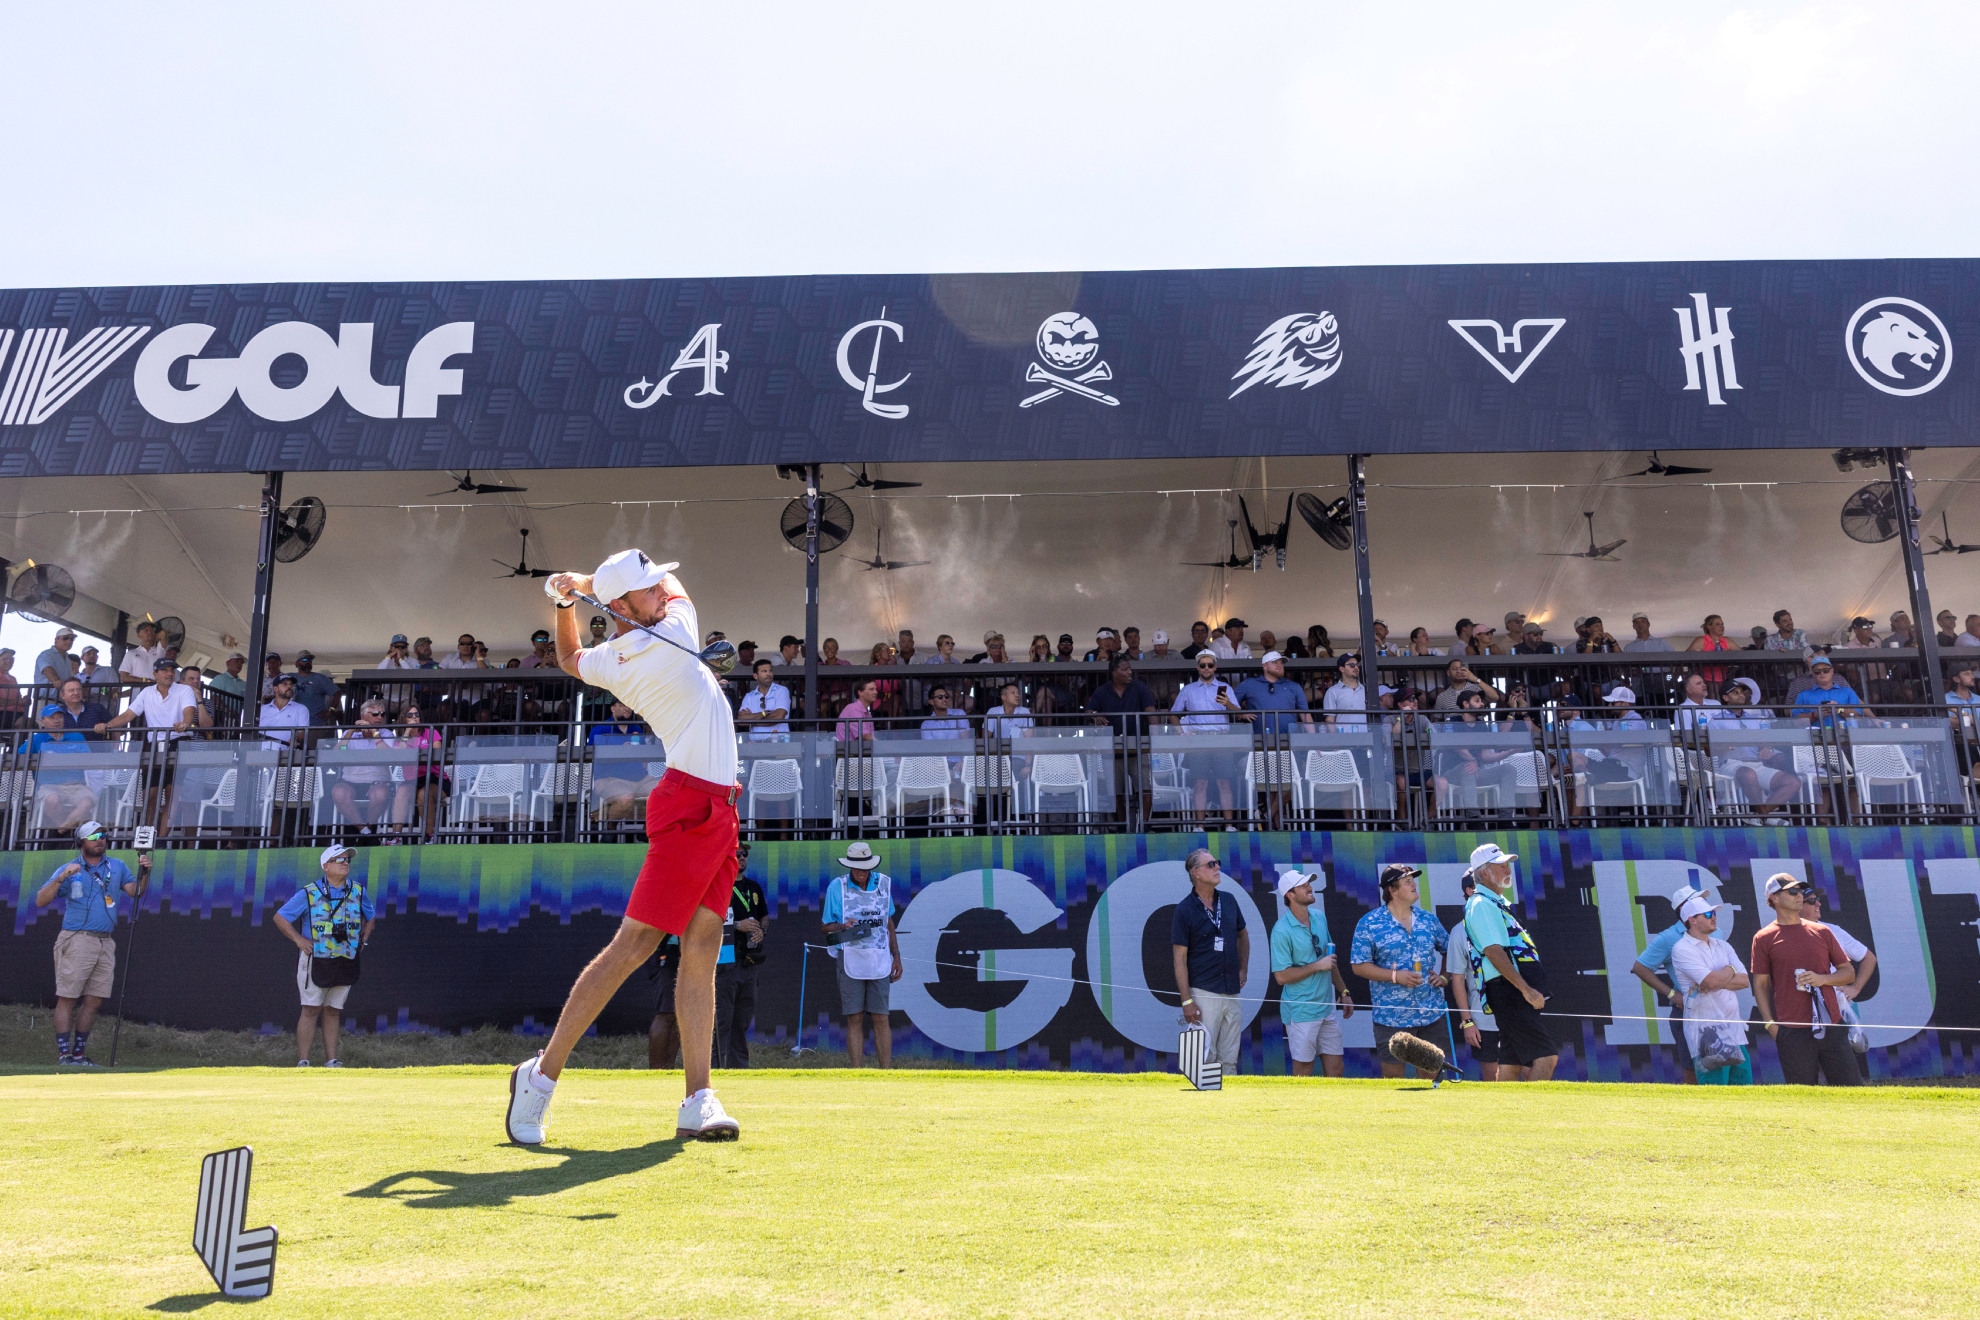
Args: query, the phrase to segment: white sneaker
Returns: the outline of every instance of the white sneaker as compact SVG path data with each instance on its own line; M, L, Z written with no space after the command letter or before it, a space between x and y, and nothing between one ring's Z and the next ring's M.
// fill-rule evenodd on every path
M731 1141L739 1139L739 1124L728 1115L711 1089L705 1089L683 1101L678 1112L676 1138L706 1141Z
M506 1129L509 1139L516 1144L535 1145L545 1142L547 1113L553 1094L542 1090L535 1085L540 1054L518 1064L512 1072L510 1084L511 1097L507 1112Z
M341 1061L335 1058L332 1058L327 1060L323 1066L327 1068L343 1068Z
M312 1066L310 1059L303 1058L298 1060L295 1066L298 1068L306 1068Z

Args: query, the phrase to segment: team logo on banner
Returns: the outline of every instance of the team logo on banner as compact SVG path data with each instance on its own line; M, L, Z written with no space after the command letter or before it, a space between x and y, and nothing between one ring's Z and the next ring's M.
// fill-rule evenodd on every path
M677 356L670 370L656 384L643 377L624 391L623 398L627 406L636 409L649 408L662 397L669 396L670 382L683 371L699 369L702 374L702 384L696 394L721 396L717 374L729 368L730 354L718 348L720 323L711 323L703 326ZM642 397L635 398L636 392L643 392Z
M1091 318L1067 310L1047 317L1036 332L1036 347L1040 361L1030 364L1023 379L1049 387L1021 400L1019 406L1026 409L1068 393L1108 406L1118 406L1119 400L1095 387L1095 382L1112 380L1112 371L1106 360L1095 361L1099 353L1099 331Z
M1272 323L1256 339L1244 363L1231 378L1238 383L1227 397L1232 398L1259 383L1269 383L1279 388L1309 388L1336 374L1344 359L1338 320L1331 311L1293 313Z
M1845 331L1845 350L1858 375L1875 389L1899 397L1920 395L1937 387L1948 374L1952 358L1951 338L1939 317L1921 303L1898 297L1883 297L1864 303L1852 316Z
M956 1050L994 1052L1019 1046L1046 1028L1073 995L1073 950L1058 943L1055 924L1065 914L1024 874L999 868L965 872L924 886L902 912L896 936L906 973L894 989L896 1007L906 1011L916 1028L940 1044Z
M1509 334L1495 319L1451 319L1446 323L1510 383L1516 383L1565 325L1565 317L1521 319L1515 322ZM1521 340L1528 330L1545 330L1528 349ZM1478 332L1490 331L1490 346Z
M71 347L66 327L19 330L19 347L0 386L0 426L39 425L64 406L150 331L148 326L100 327L88 331ZM17 334L14 329L0 329L0 365L6 365Z
M883 347L890 332L897 343L904 343L904 328L898 323L887 319L884 305L879 317L859 322L844 333L837 346L836 363L839 374L845 383L862 394L862 407L871 414L890 420L901 420L910 413L909 405L876 402L876 396L896 390L912 377L909 373L890 383L878 384ZM869 331L873 337L863 374L853 368L852 355L859 337Z
M1694 308L1675 308L1680 328L1680 349L1684 359L1687 391L1706 390L1708 406L1724 406L1721 390L1742 389L1737 381L1729 307L1711 308L1707 293L1693 293Z

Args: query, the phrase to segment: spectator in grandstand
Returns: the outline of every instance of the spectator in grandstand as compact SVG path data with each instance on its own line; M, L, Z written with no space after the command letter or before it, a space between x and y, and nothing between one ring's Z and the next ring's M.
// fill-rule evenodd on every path
M1181 715L1182 732L1193 735L1229 734L1231 715L1240 709L1234 690L1217 676L1218 658L1206 650L1195 656L1196 679L1181 687L1170 710ZM1234 806L1232 784L1242 753L1216 752L1189 752L1184 755L1194 781L1194 810L1199 817L1205 814L1212 785L1217 788L1223 811L1229 816Z
M1969 708L1980 706L1980 693L1976 693L1976 662L1970 659L1958 659L1949 663L1948 674L1951 685L1946 698L1948 705L1957 708Z
M315 671L313 653L306 649L298 652L296 659L296 700L308 710L312 724L324 722L324 713L337 699L337 686L334 680Z
M1867 716L1871 713L1851 686L1839 678L1829 657L1819 653L1810 660L1809 667L1810 685L1796 694L1793 705L1802 713L1811 714L1820 708L1832 705L1845 710L1853 709ZM1829 718L1825 714L1821 721L1826 724Z
M762 885L747 874L746 866L750 850L749 842L740 842L736 849L737 869L715 975L715 1067L749 1068L749 1031L756 1007L759 969L766 960L765 941L769 907Z
M1351 971L1368 983L1373 1006L1375 1046L1383 1077L1403 1077L1405 1066L1390 1053L1390 1040L1398 1033L1429 1034L1432 1039L1445 1034L1447 979L1442 970L1447 934L1432 914L1418 904L1420 868L1395 862L1382 867L1379 882L1382 903L1358 920L1351 942Z
M755 661L751 672L755 684L742 698L736 717L737 722L745 726L751 742L789 742L789 726L787 721L793 706L792 695L787 687L775 681L773 664L768 658Z
M1261 675L1250 677L1237 686L1236 694L1243 711L1237 718L1253 724L1257 731L1269 735L1292 731L1295 724L1310 730L1313 724L1303 686L1287 678L1284 655L1276 651L1267 651L1261 659Z
M97 725L95 731L100 734L121 728L142 716L149 731L145 737L152 743L166 743L187 738L197 718L197 704L193 694L177 683L178 671L173 661L162 657L154 662L153 684L134 693L125 712ZM169 820L174 768L171 757L160 756L153 763L147 778L147 806L150 811L155 800L155 818Z
M1482 657L1492 655L1509 653L1509 649L1498 639L1496 628L1489 624L1481 624L1474 627L1471 639L1466 649L1466 654Z
M1288 866L1278 878L1277 891L1281 912L1271 932L1271 976L1280 989L1280 1020L1285 1026L1292 1076L1312 1077L1317 1056L1326 1077L1337 1078L1343 1075L1344 1053L1341 1022L1355 1011L1317 894L1325 885L1325 876L1318 869L1307 871Z
M1027 663L1045 663L1050 661L1052 656L1052 650L1050 638L1044 634L1036 634L1031 641L1027 658Z
M1809 648L1805 632L1795 626L1791 613L1785 609L1779 609L1772 616L1776 631L1768 637L1764 649L1770 651L1794 653L1798 654L1805 653ZM1705 649L1694 645L1693 650Z
M1199 652L1209 648L1211 637L1211 630L1209 624L1203 621L1197 621L1191 625L1191 638L1190 643L1181 648L1180 655L1186 659L1194 659Z
M1890 631L1880 644L1884 647L1892 649L1917 647L1917 639L1913 625L1906 611L1899 610L1890 615Z
M1131 660L1138 662L1144 658L1141 629L1132 625L1122 629L1121 642L1121 653Z
M1557 654L1558 648L1544 639L1545 628L1537 622L1525 622L1521 629L1521 641L1513 647L1513 653L1525 655Z
M1634 710L1635 694L1627 685L1617 685L1604 698L1605 711L1571 719L1568 724L1571 749L1567 758L1571 769L1590 790L1589 794L1575 793L1574 812L1577 816L1585 815L1593 804L1594 791L1606 784L1621 783L1643 778L1646 753L1642 748L1589 745L1576 746L1572 734L1615 729L1645 729L1648 723Z
M1091 663L1106 662L1119 648L1120 644L1118 634L1110 627L1102 627L1096 630L1094 647L1082 656L1083 661Z
M11 671L17 655L13 648L0 648L0 727L15 728L24 716L26 705L19 682Z
M88 786L83 769L63 770L44 767L36 760L34 782L41 828L71 830L94 815L97 801L96 793ZM84 752L88 750L83 734L69 727L61 703L51 702L41 708L38 719L38 730L29 736L27 751L37 759L43 752Z
M1846 648L1866 649L1878 647L1881 643L1874 631L1873 621L1866 616L1859 615L1852 618L1846 626L1838 630L1835 641L1835 645Z
M440 798L451 795L451 775L443 764L440 750L445 744L441 731L425 722L421 706L415 701L409 701L402 711L398 746L417 752L419 758L409 782L399 785L403 805L395 805L394 820L414 824L423 840L430 843L443 820Z
M1770 823L1764 818L1799 798L1804 781L1793 770L1790 749L1776 745L1736 745L1729 740L1731 728L1769 729L1773 724L1772 712L1751 704L1758 685L1753 680L1742 678L1723 688L1724 709L1713 725L1720 732L1714 749L1716 769L1732 778L1743 798L1757 813L1746 822L1758 826Z
M261 706L258 720L264 747L279 751L294 746L300 749L304 743L294 731L307 728L309 722L307 709L294 700L294 678L283 674L275 680L270 700Z
M264 664L260 684L261 700L266 701L272 697L275 684L282 676L281 666L283 657L279 653L269 652L264 657Z
M1651 621L1645 612L1639 611L1633 614L1631 621L1634 639L1623 645L1622 649L1626 652L1667 652L1673 649L1667 640L1651 636Z
M59 702L66 728L79 730L86 741L100 741L104 737L95 730L99 724L107 724L111 716L110 710L103 703L88 699L82 683L79 679L70 679L59 689Z
M195 727L200 730L211 730L215 725L215 716L205 688L205 674L198 666L188 665L178 670L178 681L194 698L196 710Z
M1811 883L1802 893L1803 906L1800 914L1804 922L1814 922L1823 926L1833 935L1855 969L1854 980L1848 984L1835 986L1837 997L1843 1002L1842 1011L1845 1019L1854 1021L1853 1003L1865 992L1878 961L1875 952L1832 921L1823 917L1824 895L1820 887ZM1832 966L1832 972L1840 969Z
M643 819L647 799L659 779L649 773L654 763L643 760L613 757L594 760L592 793L599 821ZM615 698L610 708L612 718L609 722L592 727L587 736L588 744L595 747L647 744L657 742L629 706Z
M1326 723L1337 728L1361 730L1366 729L1367 693L1362 680L1361 660L1357 653L1348 653L1337 660L1337 679L1322 695L1322 706Z
M1447 653L1454 655L1468 654L1477 625L1467 617L1462 617L1454 624L1454 643Z
M910 665L916 663L915 652L915 637L911 630L903 629L898 632L893 663L901 665Z
M1770 634L1767 628L1756 624L1749 632L1749 643L1740 649L1746 651L1766 651L1766 642Z
M1266 651L1279 649L1278 639L1272 630L1266 629L1259 634L1258 645L1257 649L1261 654Z
M436 669L440 667L440 661L432 655L433 640L425 635L413 639L412 652L413 667L422 670Z
M1721 702L1709 695L1711 688L1701 670L1687 675L1680 686L1683 696L1676 711L1675 720L1679 728L1701 727L1710 724L1721 708Z
M588 622L588 639L586 643L587 647L599 645L605 642L608 638L610 623L605 615L592 615ZM742 650L739 645L738 651Z
M104 827L92 819L75 828L80 856L60 867L34 894L37 909L61 899L63 916L53 949L57 1001L53 1020L58 1044L58 1065L93 1067L86 1054L88 1037L102 1003L114 990L115 953L114 930L124 897L138 902L147 887L151 866L150 853L141 853L135 876L121 860L108 856Z
M1980 647L1980 614L1969 614L1966 618L1963 631L1957 637L1954 644L1955 648L1973 648Z
M1687 649L1692 652L1718 653L1737 650L1735 644L1725 636L1725 626L1722 616L1714 614L1705 617L1702 624L1702 635L1694 640ZM1726 681L1729 676L1729 670L1723 665L1701 665L1698 671L1710 688L1715 689ZM1768 647L1772 649L1772 638ZM1797 631L1796 636L1802 635Z
M859 742L870 748L874 734L872 717L879 699L879 686L877 681L869 678L861 681L856 689L854 700L841 710L835 729L835 740L840 743Z
M1582 654L1619 653L1624 647L1607 630L1601 617L1590 615L1581 626L1575 651Z
M488 661L486 647L477 642L472 633L462 633L458 639L456 652L439 660L439 667L445 669L486 669L491 667Z
M1478 972L1472 966L1470 946L1464 922L1461 918L1447 933L1447 945L1444 966L1456 1010L1456 1024L1479 1067L1482 1081L1499 1080L1499 1037L1497 1022L1485 997ZM1459 878L1463 900L1468 904L1476 890L1476 877L1467 871ZM1511 1075L1506 1080L1518 1080L1518 1065L1508 1064Z
M116 685L120 678L114 669L101 663L101 652L97 646L91 645L83 648L80 652L75 676L86 684L107 687Z
M1834 987L1852 985L1856 973L1838 939L1824 926L1803 920L1803 896L1810 886L1784 871L1769 878L1764 892L1775 919L1753 936L1750 961L1753 998L1762 1015L1763 1025L1775 1041L1785 1081L1790 1084L1814 1085L1819 1077L1831 1085L1857 1085L1861 1082Z
M1327 630L1321 624L1309 625L1306 641L1311 658L1332 658L1334 653Z
M1172 658L1169 635L1166 630L1156 629L1151 636L1151 644L1152 648L1149 658L1161 660L1166 660Z
M135 686L147 684L151 678L153 663L164 656L160 628L152 621L148 619L136 625L137 645L127 648L118 670L119 678Z
M527 669L549 668L556 669L558 665L549 631L545 629L538 629L531 636L532 653L521 658L520 668Z
M1698 1083L1684 1023L1686 1010L1685 993L1675 982L1672 960L1673 952L1686 934L1687 923L1680 917L1648 940L1643 951L1630 966L1631 973L1667 1004L1682 1084L1693 1085ZM1702 897L1703 891L1686 884L1669 897L1675 918L1691 899Z
M1209 849L1196 848L1183 861L1192 891L1177 902L1172 912L1170 937L1175 982L1185 1023L1205 1029L1205 1061L1219 1061L1228 1075L1238 1070L1240 1038L1245 1015L1239 997L1248 977L1250 936L1241 907L1234 896L1220 891L1222 875L1219 861Z
M341 765L328 793L345 825L358 825L361 838L387 833L391 824L394 767L379 762ZM382 699L372 698L361 704L355 726L339 734L338 748L354 751L384 750L394 744L386 723L386 706ZM357 801L361 791L364 802Z
M1223 637L1214 641L1211 648L1220 660L1249 659L1253 653L1244 640L1246 624L1243 619L1234 617L1227 620L1223 632Z
M1439 800L1454 808L1476 809L1482 805L1478 789L1503 785L1511 774L1505 763L1516 753L1509 747L1486 745L1459 745L1436 751L1433 785ZM1469 733L1492 731L1496 724L1487 712L1486 695L1482 690L1468 688L1462 692L1452 713L1444 719L1457 731Z
M216 690L234 696L246 702L246 681L244 676L245 656L236 651L228 657L224 673L213 676L208 685Z
M75 640L75 633L64 626L57 631L50 646L37 656L33 684L55 690L64 681L74 676L76 660L70 652Z
M867 843L855 840L838 860L848 870L828 883L821 908L822 930L832 941L851 1067L863 1066L863 1030L870 1025L879 1068L891 1067L890 986L904 975L894 928L896 910L890 877L879 871L879 860Z
M1016 680L1006 680L999 689L1000 703L984 716L984 728L986 735L1010 739L1025 735L1033 726L1032 712L1021 701L1021 688Z
M1005 638L1001 631L991 630L985 633L983 639L984 651L974 659L974 663L987 663L1004 664L1010 661Z
M929 688L928 697L932 713L920 723L920 735L923 740L970 737L969 718L955 710L953 693L947 685L938 681Z
M420 666L410 653L410 644L406 635L402 633L395 633L389 638L387 651L375 667L379 669L415 669Z
M1443 654L1441 650L1432 646L1428 629L1419 625L1410 632L1405 654L1416 656L1434 656Z
M1131 717L1157 711L1159 707L1152 689L1134 675L1133 664L1125 655L1116 654L1110 663L1108 681L1097 687L1085 704L1085 709L1094 715L1094 722L1110 724L1117 736L1126 737L1138 732L1142 722Z
M826 637L821 641L819 662L821 666L849 666L850 662L840 656L840 644L835 637Z
M1376 643L1374 653L1377 658L1388 655L1392 653L1388 642L1389 630L1385 621L1377 619L1372 621L1372 630L1374 639Z
M277 928L299 951L296 980L302 1004L297 1029L298 1067L309 1067L316 1028L321 1024L327 1067L342 1067L338 1057L340 1015L356 980L361 952L369 944L376 922L374 904L363 883L350 876L355 852L344 845L330 845L319 854L320 877L291 895L274 916ZM297 930L296 921L305 920L307 935Z
M1934 618L1937 625L1936 640L1941 649L1951 648L1956 645L1958 623L1953 611L1943 608Z
M1446 665L1446 686L1437 694L1432 707L1439 712L1455 711L1461 698L1467 691L1476 691L1484 701L1495 702L1500 699L1500 694L1471 671L1462 659L1454 658ZM1490 633L1492 629L1484 628L1478 632Z
M1508 900L1515 884L1511 864L1518 855L1503 852L1496 844L1486 843L1472 850L1470 870L1479 886L1466 905L1465 923L1473 967L1482 981L1485 996L1500 1026L1499 1080L1551 1080L1557 1061L1557 1051L1542 1015L1546 1005L1546 975L1531 936L1519 925Z
M780 639L778 664L785 666L798 666L804 664L804 640L793 635L785 634Z
M1687 1076L1704 1085L1751 1085L1752 1078L1746 1026L1736 993L1750 984L1746 970L1727 941L1716 939L1717 913L1714 903L1702 894L1684 895L1677 912L1685 933L1671 946L1670 967L1678 993L1673 996L1672 1021L1679 1026L1675 1038L1683 1043L1679 1057L1697 1060L1695 1075L1687 1069ZM1678 1006L1683 1006L1685 1017L1680 1024Z
M1075 643L1071 633L1062 633L1057 640L1055 652L1052 658L1055 663L1068 663L1074 660Z

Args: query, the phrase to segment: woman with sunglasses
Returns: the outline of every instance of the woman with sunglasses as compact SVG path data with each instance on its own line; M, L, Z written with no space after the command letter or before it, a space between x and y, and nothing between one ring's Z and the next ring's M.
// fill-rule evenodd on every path
M1232 715L1240 709L1234 690L1218 677L1218 658L1205 649L1195 657L1196 680L1182 686L1172 705L1172 713L1180 713L1183 732L1196 735L1230 734ZM1187 766L1194 776L1194 813L1200 818L1207 814L1212 781L1218 789L1224 816L1234 816L1233 775L1239 772L1237 752L1191 752L1186 755Z
M400 747L417 750L420 754L413 783L399 785L399 801L394 803L393 820L403 825L413 822L412 810L417 809L420 828L418 832L423 841L430 842L440 820L440 802L443 795L451 795L451 781L439 751L445 740L440 730L425 724L418 701L408 701L402 712L402 732L396 744Z

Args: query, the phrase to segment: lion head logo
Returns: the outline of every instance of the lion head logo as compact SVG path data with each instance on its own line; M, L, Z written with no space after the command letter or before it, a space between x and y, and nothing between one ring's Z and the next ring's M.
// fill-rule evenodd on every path
M1316 313L1296 313L1280 318L1258 335L1246 359L1232 379L1241 382L1229 393L1231 398L1264 381L1279 387L1309 388L1337 373L1344 358L1338 324L1330 310Z
M1935 364L1941 345L1929 337L1925 329L1907 316L1892 310L1882 310L1876 318L1860 328L1859 350L1861 358L1885 376L1898 381L1909 380L1894 360L1900 356L1908 357L1914 367L1923 373L1929 373Z

